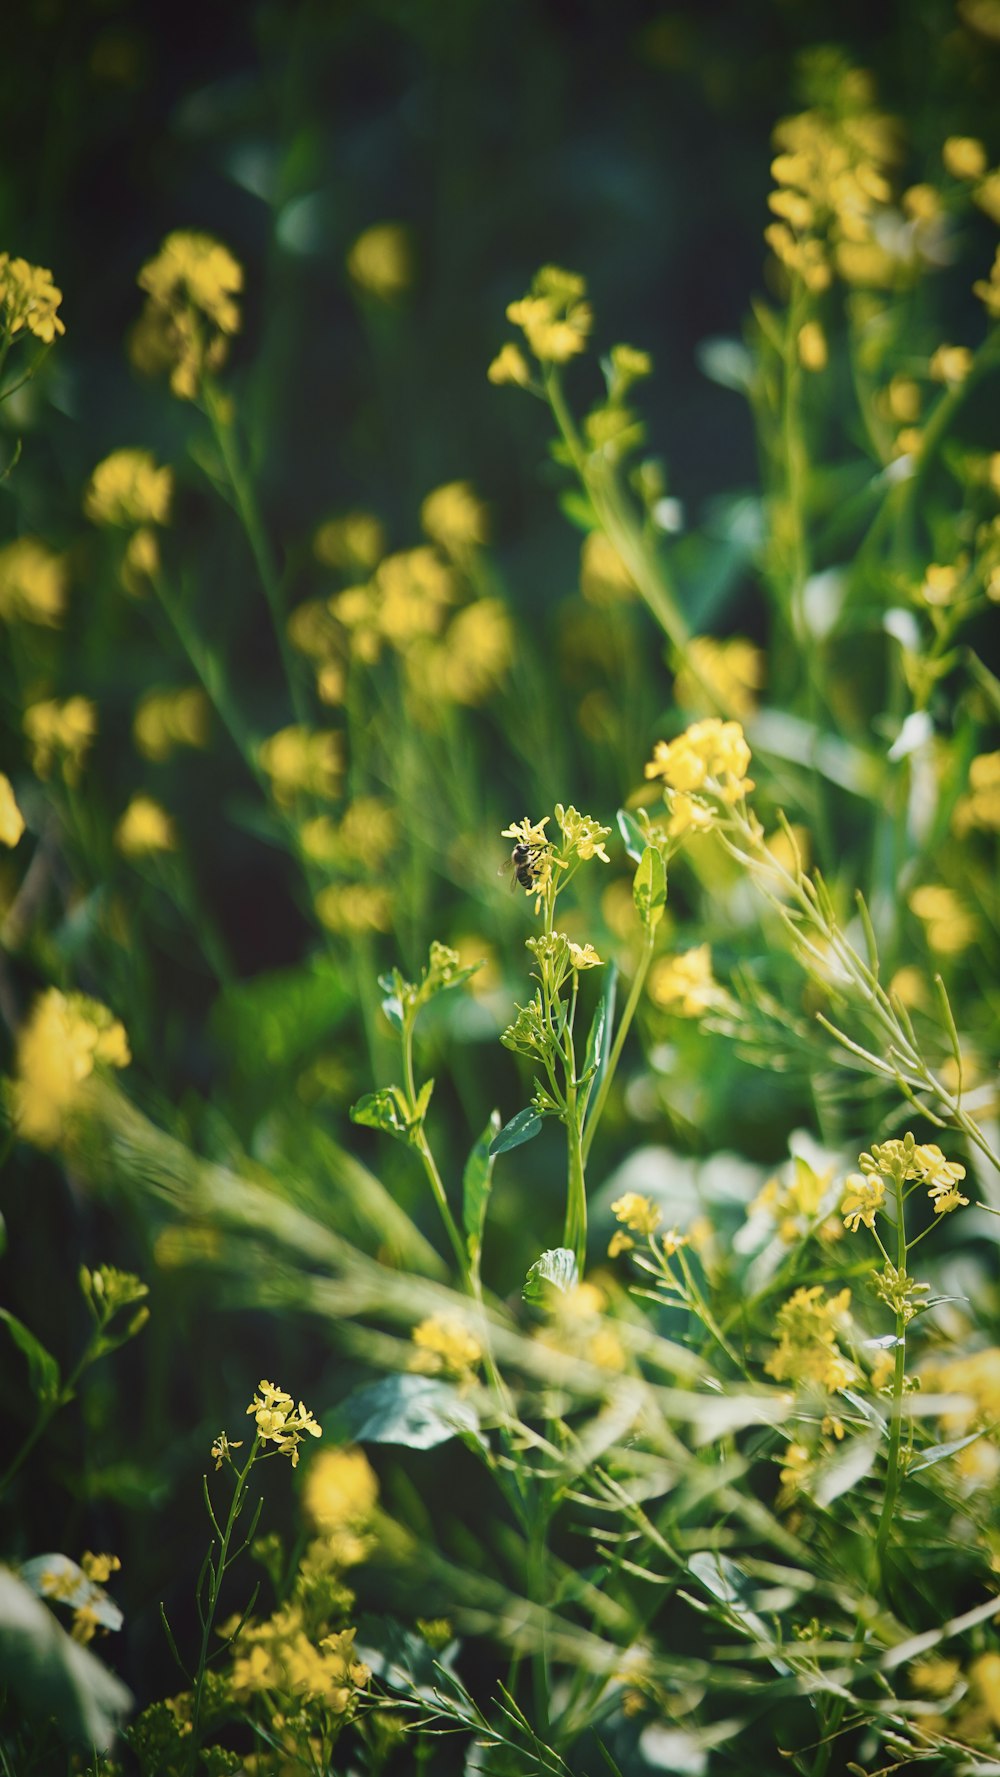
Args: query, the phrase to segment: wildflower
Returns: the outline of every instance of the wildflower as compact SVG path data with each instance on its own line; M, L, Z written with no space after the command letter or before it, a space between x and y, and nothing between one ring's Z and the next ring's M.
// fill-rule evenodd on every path
M603 841L611 834L611 828L602 826L591 817L582 815L571 805L567 808L557 803L555 810L556 819L562 832L565 845L574 852L581 861L588 861L595 857L606 863L610 862Z
M68 574L63 560L38 539L26 535L0 548L0 619L9 623L25 621L48 627L57 627L65 609Z
M76 695L61 704L52 699L34 704L24 712L23 727L31 748L33 769L41 779L48 779L55 763L59 762L65 781L73 785L79 776L85 756L96 734L97 720L95 707L89 699Z
M513 657L513 638L507 609L498 598L479 598L456 614L438 645L414 648L407 657L407 672L414 690L433 705L442 700L470 707L478 705L496 688L509 668Z
M926 1696L937 1698L948 1695L954 1688L961 1675L960 1661L938 1656L925 1659L914 1661L909 1668L910 1681L916 1690Z
M927 605L942 609L953 603L960 584L959 565L930 564L926 571L924 581L920 589L920 595Z
M656 742L653 758L645 767L646 778L662 778L669 789L687 792L707 790L726 803L733 803L754 787L753 782L744 776L750 761L750 751L739 722L708 718L691 726L671 743Z
M953 826L955 833L962 837L971 830L1000 831L1000 751L987 754L980 754L970 762L968 778L968 792L957 801L953 816Z
M803 1239L811 1232L828 1190L832 1176L832 1168L818 1173L801 1154L795 1154L779 1173L768 1179L750 1206L747 1214L751 1219L764 1214L773 1222L780 1238L787 1244ZM825 1238L826 1223L817 1231Z
M209 704L201 688L191 687L165 691L151 691L144 696L137 707L133 723L133 736L138 750L151 760L162 763L179 746L205 747L209 736Z
M318 1438L322 1435L321 1428L300 1400L296 1412L293 1397L263 1379L258 1386L259 1391L245 1411L255 1419L258 1439L263 1443L273 1442L280 1453L290 1456L293 1467L297 1466L303 1433Z
M879 1350L873 1362L870 1377L870 1383L873 1390L878 1392L889 1386L893 1379L895 1368L895 1356L894 1351L887 1349Z
M713 976L710 947L707 943L683 953L657 959L650 971L648 990L654 1005L685 1017L695 1017L718 1001L720 990Z
M94 524L128 529L149 524L166 524L173 490L173 474L169 467L158 467L151 452L138 449L122 449L112 453L95 467L84 497L84 513Z
M995 255L989 278L977 280L972 286L973 292L983 303L991 319L1000 319L1000 247Z
M490 364L487 371L488 380L495 385L511 383L524 387L530 383L531 375L528 363L519 347L511 342L506 342Z
M341 734L330 731L315 731L299 725L292 725L280 731L261 744L258 750L260 764L271 780L272 793L280 806L289 806L302 794L328 796L334 794L343 766L343 742Z
M903 192L902 201L903 210L909 220L917 224L933 222L941 211L941 198L936 189L928 183L917 183Z
M627 1192L611 1205L612 1211L618 1221L626 1226L631 1232L646 1236L653 1235L661 1220L661 1211L650 1198L635 1192Z
M812 1465L811 1453L806 1446L793 1442L788 1445L784 1454L784 1465L779 1471L779 1480L781 1484L777 1502L781 1509L786 1509L804 1488Z
M482 1359L482 1348L478 1340L456 1319L439 1316L424 1319L412 1332L412 1340L416 1349L410 1367L431 1374L444 1374L466 1381L470 1380Z
M66 995L53 988L40 993L18 1038L16 1072L13 1088L14 1117L22 1137L40 1147L53 1147L63 1136L70 1116L79 1102L83 1085L100 1062L119 1068L128 1065L130 1057L124 1028L102 1004L80 995Z
M819 322L811 321L803 325L797 335L797 350L800 363L805 370L818 373L827 367L829 353L825 334Z
M385 534L383 525L376 515L362 510L353 510L326 521L317 529L313 541L313 552L317 560L324 565L343 569L350 572L369 571L375 568L385 552Z
M243 270L226 247L203 233L177 231L167 236L157 254L142 267L137 283L147 294L147 304L130 340L130 353L137 368L147 374L169 371L171 391L181 399L196 399L206 375L216 371L226 360L229 338L240 329L240 312L236 297L243 288Z
M845 1182L845 1193L840 1206L844 1226L856 1233L862 1223L869 1229L873 1229L876 1212L883 1207L885 1196L885 1182L876 1174L849 1174Z
M223 1430L212 1443L210 1454L215 1462L216 1470L220 1470L224 1462L229 1460L232 1451L243 1447L243 1440L230 1440Z
M912 891L909 897L910 909L924 925L927 942L931 949L946 956L959 954L974 941L978 929L975 917L964 905L954 890L941 885L923 885Z
M974 203L995 223L1000 223L1000 169L995 169L986 176L975 188L972 195Z
M922 398L919 384L910 377L894 376L890 381L885 391L885 404L892 419L903 424L912 424L920 417Z
M949 137L944 143L942 149L942 160L947 172L957 179L970 180L977 179L985 173L988 164L985 148L980 140L969 137Z
M357 1448L345 1447L321 1452L308 1465L303 1488L303 1503L307 1515L318 1530L326 1535L345 1529L359 1530L366 1526L374 1515L378 1494L377 1479L365 1453Z
M522 329L532 352L541 361L561 363L584 350L593 320L592 309L584 299L586 288L585 281L580 275L549 266L541 269L535 276L529 296L508 306L507 318Z
M65 325L56 313L62 301L62 292L53 285L51 271L4 252L0 254L0 334L12 338L24 329L47 345L51 345L56 336L65 334Z
M426 497L420 509L420 522L426 536L450 550L457 551L484 544L488 533L486 507L477 499L469 482L457 481L440 486Z
M603 965L603 961L590 943L581 946L569 939L568 944L569 957L572 968L577 971Z
M0 772L0 843L12 848L17 845L25 829L25 822L17 803L9 778Z
M350 936L376 931L389 931L391 924L392 905L389 891L381 885L361 883L338 883L329 885L318 893L315 902L316 913L321 922L328 930Z
M114 1572L121 1571L121 1559L112 1554L94 1554L88 1551L83 1553L80 1564L84 1573L89 1580L100 1585L104 1585Z
M359 235L348 252L346 263L349 276L360 289L384 302L391 302L404 293L413 281L413 255L408 231L398 223L386 222L373 225Z
M716 705L731 710L741 722L751 717L757 708L757 694L764 682L765 660L764 653L745 638L735 637L722 641L706 636L695 636L687 643L683 661L676 674L674 684L675 699L683 708L696 710L705 707L707 684Z
M580 572L581 593L588 602L598 606L605 606L633 598L636 588L632 575L618 552L601 530L593 530L587 534L581 549Z
M846 1288L833 1297L824 1299L822 1286L800 1287L779 1310L776 1323L780 1340L763 1368L777 1380L819 1385L830 1393L848 1386L856 1379L856 1372L839 1348L836 1335L849 1316L850 1291Z
M135 858L177 849L178 842L174 822L162 807L151 798L139 793L132 799L115 828L115 844L126 857Z
M962 382L968 374L973 362L973 355L967 347L942 344L933 354L929 362L929 374L934 380L954 386Z

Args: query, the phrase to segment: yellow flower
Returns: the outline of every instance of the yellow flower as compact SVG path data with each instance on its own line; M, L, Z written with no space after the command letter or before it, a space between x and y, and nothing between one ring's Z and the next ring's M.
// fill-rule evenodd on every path
M588 861L595 857L606 864L610 861L603 842L611 833L611 828L602 826L591 817L582 815L571 805L565 807L561 804L556 804L555 813L566 847L572 850L581 861Z
M66 782L72 784L76 782L86 753L96 734L97 728L96 710L92 702L78 694L61 704L51 699L33 705L26 710L23 721L24 731L32 749L32 765L38 776L44 779L50 775L54 763L59 762Z
M890 381L885 392L885 404L892 419L903 424L911 424L919 418L921 407L921 391L918 383L909 377L895 376Z
M827 367L829 353L825 334L819 322L809 321L802 326L797 336L797 349L799 360L803 368L810 372L819 372Z
M973 202L995 223L1000 223L1000 169L993 169L976 187L973 192Z
M12 848L17 845L25 829L25 822L17 803L10 780L5 774L0 773L0 843Z
M377 516L367 511L357 510L347 512L322 524L316 532L313 541L313 551L317 560L327 566L343 569L353 573L359 570L369 572L375 568L385 553L385 530Z
M1000 831L1000 751L976 756L969 766L968 793L957 801L953 817L953 828L960 837L975 828L984 831Z
M239 330L241 318L236 297L243 288L243 270L228 249L206 234L178 231L167 236L158 252L140 271L138 283L147 293L147 304L130 338L130 356L142 374L169 373L172 392L181 399L196 399L205 375L222 367L228 351L228 339Z
M357 1532L367 1526L374 1514L378 1496L378 1481L365 1453L357 1448L346 1447L322 1451L309 1463L303 1487L303 1503L306 1514L319 1532L327 1536L345 1530Z
M355 936L374 931L387 931L391 928L392 906L389 891L381 885L361 883L338 883L328 885L317 894L315 902L316 913L322 924L330 931L348 936Z
M486 507L477 499L469 482L457 481L438 487L426 497L420 509L421 526L428 537L451 551L461 551L486 543L488 534Z
M973 914L967 909L954 891L942 885L924 885L912 891L909 897L909 905L912 911L924 924L927 942L930 948L942 955L955 955L967 948L977 936L977 923Z
M80 1565L86 1577L96 1584L101 1585L105 1584L113 1573L121 1570L121 1559L112 1554L95 1554L88 1551L81 1556Z
M593 319L591 307L584 299L586 287L584 279L577 274L549 266L541 269L533 280L531 292L523 300L507 305L507 318L522 329L530 349L540 361L560 363L585 350Z
M1000 1729L1000 1653L986 1652L974 1659L969 1666L969 1679L974 1694L986 1711L993 1729Z
M38 539L25 535L0 549L0 619L8 622L27 621L50 627L57 627L64 612L68 574L63 560Z
M52 344L56 336L65 334L65 326L56 312L62 300L62 292L53 285L51 271L31 264L22 258L13 258L5 252L0 254L0 333L12 337L24 329L46 344Z
M612 1212L618 1221L625 1225L631 1232L646 1236L653 1235L661 1220L661 1211L650 1198L635 1192L628 1192L611 1204Z
M322 1435L320 1426L300 1400L296 1411L292 1396L263 1379L259 1384L257 1393L246 1410L255 1420L258 1437L262 1443L272 1442L281 1453L289 1456L293 1466L297 1466L303 1434L318 1438Z
M489 366L487 372L488 381L496 385L511 383L524 387L531 382L531 372L527 361L519 347L511 342L506 342Z
M655 1006L686 1017L695 1017L720 1000L720 990L713 976L710 947L707 943L681 954L657 959L650 970L648 992Z
M52 1147L62 1138L68 1119L79 1102L82 1087L100 1061L119 1068L128 1064L130 1058L124 1029L105 1007L82 995L65 995L54 988L40 993L18 1038L16 1073L13 1090L14 1115L20 1136L40 1147Z
M942 147L942 160L947 172L956 178L970 180L981 177L985 172L988 164L986 152L982 142L975 138L954 136L947 138Z
M874 1227L875 1215L883 1205L885 1197L885 1184L877 1174L850 1174L845 1181L845 1193L840 1206L844 1226L856 1233L862 1222L869 1230Z
M216 1437L211 1447L210 1453L215 1462L216 1471L221 1470L223 1463L229 1459L230 1452L243 1447L243 1440L230 1440L224 1430Z
M154 800L143 794L137 794L129 804L115 828L115 844L125 856L135 858L177 849L177 836L173 820Z
M359 288L383 301L392 301L408 289L413 279L412 250L408 231L400 224L387 222L370 226L355 241L349 251L346 262L349 275Z
M137 748L150 760L161 763L179 746L203 747L207 744L209 733L209 704L201 688L191 687L168 691L151 691L142 698L137 708L133 723L133 734Z
M876 1355L872 1364L870 1383L873 1390L877 1392L888 1386L893 1381L895 1366L895 1353L890 1350L880 1350Z
M973 355L967 347L942 344L933 354L929 363L929 373L934 380L954 386L962 382L972 367Z
M972 284L973 292L984 304L991 319L1000 319L1000 249L998 247L988 280L981 279Z
M590 943L581 946L569 939L568 946L571 967L577 971L597 966L602 966L603 961Z
M427 706L430 714L438 703L447 701L471 707L481 704L498 686L511 664L514 649L510 618L502 600L487 597L477 599L456 614L439 642L416 644L407 655L407 672L414 694Z
M343 768L343 736L331 731L315 731L299 725L292 725L280 731L261 744L258 750L260 764L271 780L272 793L281 806L290 806L301 794L328 796L334 793Z
M602 531L594 530L588 533L581 548L580 571L580 586L582 595L588 602L598 606L605 606L633 598L636 590L632 575L617 551Z
M953 602L960 586L960 570L958 564L930 564L926 570L924 581L920 589L920 595L927 605L937 608L945 608Z
M919 224L933 221L941 212L941 199L937 190L928 183L917 183L903 192L902 201L904 212L911 221Z
M799 1288L779 1310L776 1319L779 1341L763 1368L777 1380L819 1385L831 1393L848 1386L856 1379L856 1371L838 1347L837 1334L849 1317L850 1291L845 1288L834 1297L824 1298L821 1285Z
M732 711L741 722L755 714L758 693L764 683L765 659L763 652L745 638L735 637L722 641L706 636L695 636L687 643L683 662L676 674L674 684L675 700L685 709L697 710L705 707L707 685L718 704Z
M416 1350L409 1367L431 1374L445 1374L461 1380L469 1381L482 1360L482 1348L478 1340L457 1320L442 1316L434 1316L426 1319L413 1329L412 1340Z
M112 453L95 467L84 498L84 514L95 524L129 529L148 524L165 524L168 520L173 488L173 473L169 467L158 467L151 452L138 449L122 449Z
M750 762L750 751L739 722L708 718L691 726L671 743L656 742L653 759L644 766L646 778L662 778L669 789L685 792L708 790L726 803L733 803L755 786L744 774Z

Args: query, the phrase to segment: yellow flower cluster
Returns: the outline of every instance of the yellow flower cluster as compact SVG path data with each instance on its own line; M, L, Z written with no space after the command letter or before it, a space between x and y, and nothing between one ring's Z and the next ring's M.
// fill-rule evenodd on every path
M324 565L354 573L360 570L369 572L375 568L385 552L385 531L377 516L367 511L355 510L326 521L317 529L313 541L313 551L316 559Z
M646 1237L654 1233L662 1218L660 1209L648 1197L635 1192L628 1192L611 1204L612 1212L618 1221L633 1233ZM626 1250L634 1244L619 1232L612 1239L613 1252L609 1250L609 1256L615 1256L618 1252Z
M1000 319L1000 247L996 252L988 279L979 279L973 285L973 293L982 301L991 320Z
M458 481L443 485L431 492L422 503L420 514L421 526L428 537L452 553L461 554L488 541L488 522L486 509L468 482Z
M354 283L362 290L384 302L390 302L406 292L413 280L413 256L409 233L401 224L387 222L373 225L357 237L347 255L347 270Z
M675 701L686 710L703 710L706 700L706 685L713 696L716 705L730 711L742 723L755 713L758 693L764 683L765 659L763 652L747 639L735 637L722 641L706 636L692 637L686 646L684 662L678 670L674 682Z
M859 1162L862 1174L870 1181L873 1192L883 1181L881 1175L887 1173L901 1186L909 1182L926 1185L936 1214L941 1215L968 1204L968 1199L960 1194L957 1187L966 1175L966 1168L959 1163L947 1160L937 1144L917 1144L910 1132L905 1137L874 1145L872 1151L862 1153Z
M522 330L531 352L540 362L563 363L584 350L593 324L592 309L586 299L586 285L583 276L552 266L546 266L537 271L528 295L507 307L507 318ZM488 372L491 381L527 382L531 377L524 360L517 347L505 347Z
M431 1316L412 1329L412 1340L416 1349L410 1363L411 1369L430 1374L443 1374L464 1382L471 1381L483 1355L481 1344L459 1320L443 1316Z
M25 829L24 818L18 806L10 780L5 774L0 773L0 843L12 848L17 845Z
M780 121L772 136L778 153L770 168L777 185L767 201L776 219L765 231L765 238L782 265L815 295L828 289L835 273L851 284L892 286L899 263L877 236L878 213L891 203L892 189L888 176L898 157L897 128L891 119L873 109L871 78L862 70L841 68L833 78L826 104ZM807 368L821 368L814 345Z
M178 843L175 825L172 819L161 806L148 796L140 793L134 796L116 826L114 837L116 846L127 858L138 858L177 849Z
M280 731L261 744L258 750L259 762L271 781L272 792L279 805L290 808L301 795L328 797L335 793L343 768L343 736L338 732L313 730L300 725L292 725Z
M816 1171L801 1154L795 1154L787 1167L767 1181L749 1207L749 1217L764 1215L774 1223L779 1238L788 1246L815 1231L825 1243L843 1234L839 1223L829 1218L814 1227L832 1179L832 1169L821 1173Z
M64 560L37 538L24 535L0 549L0 619L7 622L26 621L48 627L57 627L64 612L68 577Z
M54 286L51 272L5 252L0 254L0 337L12 338L24 329L45 344L52 344L56 336L65 334L65 327L57 312L62 300L62 292Z
M53 1147L63 1138L70 1117L79 1104L83 1085L100 1063L122 1069L131 1061L125 1029L102 1004L80 994L66 995L56 989L45 990L36 1000L18 1039L15 1077L12 1094L14 1119L20 1136L40 1147Z
M585 601L600 607L616 604L632 599L636 594L635 580L620 555L602 531L593 529L587 535L581 548L580 571L580 589Z
M778 1343L764 1366L766 1372L777 1380L818 1386L830 1392L847 1387L856 1380L856 1372L839 1347L838 1336L849 1320L850 1290L846 1288L831 1298L824 1297L822 1286L800 1287L777 1313Z
M370 582L347 589L331 598L329 609L347 633L352 656L369 665L377 661L386 642L403 653L419 637L438 634L443 625L446 607L458 598L454 574L431 546L424 546L388 556L380 564Z
M209 739L209 704L204 692L199 687L187 687L174 690L149 692L139 701L133 722L133 736L138 750L151 761L164 762L179 746L204 747Z
M669 837L678 838L690 831L705 831L713 825L717 814L707 796L716 798L726 805L733 805L755 787L746 774L751 755L740 723L712 717L695 723L671 742L656 742L651 760L645 766L645 778L664 780L664 798L670 810Z
M713 975L710 947L707 943L679 954L657 958L649 972L648 991L653 1004L664 1010L686 1017L696 1017L721 1000L722 992Z
M947 1440L959 1439L975 1431L982 1431L986 1436L956 1454L955 1463L964 1480L974 1486L995 1485L1000 1470L1000 1348L986 1347L968 1355L947 1359L931 1359L920 1370L921 1387L928 1392L957 1397L957 1403L940 1416L941 1435Z
M260 1380L257 1393L246 1410L255 1420L257 1437L263 1443L273 1443L279 1452L288 1456L294 1468L299 1462L299 1447L305 1433L317 1439L322 1435L321 1428L300 1400L296 1411L293 1397L265 1380Z
M354 1656L354 1628L323 1636L315 1646L309 1637L301 1605L291 1602L264 1622L249 1621L242 1629L232 1668L231 1684L234 1697L241 1701L262 1693L319 1704L333 1716L344 1717L354 1713L358 1691L368 1683L370 1670Z
M942 884L924 884L914 889L908 899L909 908L923 923L928 946L940 955L947 956L960 954L975 940L978 930L976 918L953 889Z
M550 1323L535 1335L539 1343L607 1371L620 1372L626 1368L627 1354L615 1325L605 1314L608 1303L606 1293L593 1282L584 1281L566 1290L550 1289L546 1302Z
M140 449L121 449L112 453L95 467L85 494L83 507L85 516L98 525L129 529L146 524L164 524L168 521L173 489L173 472L167 465L158 467L151 452Z
M385 932L391 929L392 915L392 901L388 889L381 884L358 882L339 882L327 885L316 896L315 905L317 916L327 929L342 936L356 936L373 932Z
M227 356L229 339L240 328L240 312L236 297L243 288L243 270L228 249L206 234L178 231L167 236L157 254L141 269L137 283L147 294L147 302L130 340L130 352L137 369L146 374L169 373L171 391L180 398L193 400L199 395L205 376L220 368Z
M856 1233L861 1224L873 1230L876 1213L883 1208L885 1197L885 1186L881 1176L852 1173L845 1180L845 1192L840 1206L844 1226Z
M301 840L304 853L312 862L330 864L344 861L359 862L372 869L380 868L395 846L398 835L398 823L392 807L377 797L358 797L348 805L338 825L327 816L318 816L304 824L301 831Z
M367 1533L375 1512L378 1496L378 1480L364 1452L354 1447L322 1451L310 1463L305 1477L303 1499L305 1512L323 1539L338 1567L343 1568L360 1564L371 1550L372 1539Z
M558 802L555 807L555 816L562 833L565 852L576 856L580 861L588 861L595 857L606 864L610 862L603 841L611 835L611 828L603 826L591 817L582 815L571 804L567 807Z
M952 820L953 829L958 836L963 837L973 829L991 832L1000 832L1000 751L976 756L970 763L968 777L968 791L956 804Z
M97 732L97 714L93 702L78 694L61 703L54 700L45 700L29 707L24 713L23 726L31 751L33 769L41 779L48 779L57 761L67 784L74 784L78 779L85 756Z
M514 645L509 615L501 599L484 596L463 607L454 616L439 640L419 639L406 653L406 671L411 693L427 720L433 720L437 708L444 702L470 707L481 705L503 680L513 659Z

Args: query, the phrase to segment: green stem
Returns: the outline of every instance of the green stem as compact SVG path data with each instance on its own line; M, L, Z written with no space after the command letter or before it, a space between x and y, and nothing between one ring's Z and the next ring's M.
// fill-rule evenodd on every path
M192 1715L188 1772L194 1772L198 1751L198 1732L205 1676L209 1660L208 1650L223 1578L226 1570L229 1547L237 1520L245 1504L247 1481L260 1447L260 1437L257 1433L244 1468L238 1474L225 1528L221 1534L217 1559L213 1564L210 1551L207 1573L210 1581L207 1607L202 1618L202 1635L197 1669L193 1688ZM211 1518L215 1526L214 1512Z
M884 1499L876 1537L876 1558L880 1577L884 1580L885 1564L900 1478L900 1451L902 1427L901 1405L905 1372L905 1336L906 1320L902 1305L896 1311L896 1344L892 1396L889 1451ZM903 1179L898 1171L894 1179L896 1194L897 1257L896 1269L900 1282L906 1277L907 1244L905 1230Z
M4 1493L57 1413L73 1399L81 1377L85 1370L99 1355L97 1337L91 1337L76 1366L53 1400L42 1404L33 1427L0 1480L0 1496Z
M567 1084L566 1113L568 1167L567 1203L563 1245L574 1252L578 1271L582 1277L585 1263L587 1235L587 1207L585 1177L585 1165L579 1118L577 1091L575 1084Z
M649 930L645 936L644 945L605 1070L588 1116L582 1144L583 1160L586 1161L615 1076L628 1032L638 1006L652 958L655 934Z
M466 1249L448 1203L445 1188L424 1131L422 1124L411 1136L412 1144L418 1152L455 1256L460 1276L466 1289L470 1289L469 1261ZM402 1054L405 1091L410 1111L414 1111L417 1099L413 1061L413 1014L408 1012L403 1015Z

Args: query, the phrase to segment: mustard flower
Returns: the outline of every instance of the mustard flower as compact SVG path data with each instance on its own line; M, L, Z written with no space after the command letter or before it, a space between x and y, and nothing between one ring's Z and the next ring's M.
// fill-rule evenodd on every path
M602 826L591 817L582 815L572 806L566 807L556 803L555 816L562 833L565 845L582 861L588 861L595 857L606 863L610 861L603 842L611 833L611 828Z
M730 710L742 722L754 715L757 705L757 694L764 683L765 657L762 651L744 637L733 637L723 641L707 636L695 636L687 643L683 661L676 674L674 684L675 700L685 709L699 710L706 702L706 684L718 704Z
M326 1534L345 1528L359 1529L367 1525L374 1513L378 1496L378 1481L365 1453L361 1449L346 1447L320 1452L310 1463L304 1480L303 1501L306 1514L319 1531Z
M653 1005L686 1017L695 1017L719 1001L720 991L712 972L711 950L707 943L686 952L656 959L650 971L648 989Z
M777 1380L819 1385L831 1393L848 1386L856 1379L856 1371L840 1350L836 1336L849 1317L850 1291L846 1288L833 1297L824 1299L822 1286L800 1287L778 1311L776 1322L779 1341L763 1368Z
M10 339L24 329L47 345L52 344L56 336L65 334L65 325L56 313L62 301L62 292L54 286L50 271L4 252L0 254L0 335L6 334Z
M413 256L409 232L399 223L386 222L371 226L356 238L347 255L347 270L352 280L360 289L384 302L391 302L404 293L413 282Z
M618 1221L626 1226L631 1232L646 1236L653 1235L662 1218L660 1210L649 1197L635 1192L627 1192L611 1205L612 1212Z
M924 926L927 943L931 950L947 956L960 954L976 939L978 926L975 916L964 904L954 890L943 885L921 885L912 891L908 900L909 907Z
M953 386L960 384L968 374L973 362L973 354L967 347L943 344L935 350L929 362L929 373L932 379Z
M279 1452L289 1456L293 1466L297 1466L299 1458L299 1447L305 1434L318 1438L322 1435L321 1428L300 1400L296 1411L293 1397L265 1380L259 1383L257 1392L246 1411L255 1418L258 1439L263 1443L273 1442Z
M571 967L578 971L597 966L603 966L603 960L598 954L592 945L588 943L582 946L568 939L568 950Z
M1000 830L1000 751L987 754L980 754L970 762L968 777L968 792L957 801L953 816L953 829L961 837L973 829L996 832Z
M173 473L169 467L158 467L151 452L139 449L121 449L112 453L95 467L85 494L83 507L85 516L97 525L130 529L149 524L165 524L168 519L173 490Z
M1000 319L1000 248L997 248L989 278L977 280L972 286L973 292L983 303L991 320Z
M385 529L377 516L367 511L354 510L326 521L317 529L313 541L313 552L317 560L324 565L354 572L359 570L371 572L385 555Z
M25 829L25 822L17 803L9 778L0 772L0 843L12 848L17 845Z
M876 1174L850 1174L845 1181L845 1193L840 1206L844 1226L856 1233L862 1223L869 1229L874 1228L875 1214L883 1207L885 1196L885 1182Z
M291 806L300 795L330 796L335 792L343 767L343 736L331 731L315 731L299 725L292 725L280 731L261 744L258 750L260 764L271 780L272 793L281 806Z
M988 163L984 144L976 138L955 136L947 138L942 147L942 160L947 172L957 179L972 180L977 179L985 173Z
M806 323L799 330L796 343L799 361L803 368L810 372L819 372L826 368L829 356L826 336L820 324L814 320Z
M210 1453L215 1462L216 1471L221 1469L225 1461L230 1460L230 1452L243 1447L243 1440L230 1440L223 1430L213 1442Z
M209 704L205 694L198 686L166 691L151 691L140 700L133 721L133 736L138 750L147 758L155 762L165 761L179 746L204 747L209 739Z
M531 382L531 372L527 361L519 347L511 342L506 342L489 366L487 372L488 381L497 385L509 383L524 387Z
M137 858L177 849L178 843L175 825L172 819L160 805L144 794L137 794L131 801L116 826L114 838L117 847L126 857Z
M115 1067L127 1066L131 1056L123 1027L104 1006L82 995L66 995L53 988L40 993L18 1038L12 1098L14 1117L22 1137L40 1147L53 1147L63 1138L69 1117L78 1106L83 1085L100 1062Z
M485 544L488 536L487 511L467 481L456 481L437 488L426 497L420 509L420 523L428 538L450 550L461 550Z
M80 775L84 759L97 731L96 708L90 700L78 695L61 702L46 700L32 705L25 712L22 724L31 749L33 769L41 779L48 779L54 766L57 762L67 783L74 784Z
M481 704L497 688L511 665L514 653L513 633L507 609L499 599L484 597L475 600L457 613L439 641L415 646L407 655L407 674L415 693L433 709L438 703L449 702L471 707Z
M64 613L68 576L64 560L35 537L24 536L0 548L0 619L9 623L25 621L48 627L57 627Z
M635 583L631 573L620 555L602 531L594 530L588 533L581 548L580 571L580 587L583 597L590 603L602 607L632 599L636 591Z
M228 249L206 234L178 231L166 237L158 253L140 271L138 283L147 293L147 303L130 339L130 353L137 368L144 374L169 373L172 392L181 399L197 398L205 376L221 367L227 355L229 338L239 330L241 317L236 297L243 288L243 270Z
M507 305L507 318L522 329L530 349L541 362L561 363L584 350L593 322L592 310L584 298L586 290L585 280L577 274L550 266L541 269L535 276L530 293L523 300Z
M383 885L366 883L334 883L327 886L317 894L315 902L316 913L322 924L330 931L347 936L356 936L366 933L388 931L391 927L392 903L389 891Z
M412 1340L416 1349L410 1367L431 1374L444 1374L466 1382L471 1379L483 1356L481 1344L459 1320L444 1316L433 1316L426 1319L413 1329Z
M755 786L745 774L750 762L750 751L739 722L707 718L692 725L672 742L656 742L652 760L645 765L646 778L662 778L668 789L686 792L708 791L727 803L734 803Z

